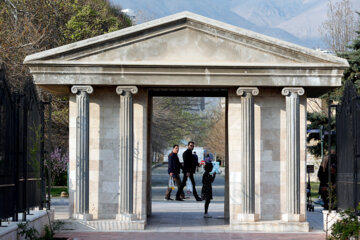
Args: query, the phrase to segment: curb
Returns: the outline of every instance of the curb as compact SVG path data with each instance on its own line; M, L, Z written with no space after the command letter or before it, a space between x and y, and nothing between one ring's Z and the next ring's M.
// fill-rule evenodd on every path
M162 163L158 163L152 166L152 169L159 167L165 164L164 162L160 162Z

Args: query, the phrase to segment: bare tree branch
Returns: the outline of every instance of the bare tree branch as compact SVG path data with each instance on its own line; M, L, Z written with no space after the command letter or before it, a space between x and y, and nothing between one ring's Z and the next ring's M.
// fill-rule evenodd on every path
M328 48L335 52L343 52L347 50L347 47L352 40L355 39L356 33L356 22L354 12L352 9L351 4L349 0L342 0L339 2L334 2L331 0L329 0L328 5L327 19L320 27L320 31L326 44L328 45Z

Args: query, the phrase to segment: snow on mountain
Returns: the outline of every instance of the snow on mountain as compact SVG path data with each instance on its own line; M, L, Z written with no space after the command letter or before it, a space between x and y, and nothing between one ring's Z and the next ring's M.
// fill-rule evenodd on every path
M260 33L305 46L310 48L323 47L319 27L326 18L328 0L224 0L220 1L216 0L138 0L111 0L114 4L119 5L123 8L128 8L133 10L140 16L138 22L162 17L184 11L188 11ZM354 9L360 10L360 0L351 0Z

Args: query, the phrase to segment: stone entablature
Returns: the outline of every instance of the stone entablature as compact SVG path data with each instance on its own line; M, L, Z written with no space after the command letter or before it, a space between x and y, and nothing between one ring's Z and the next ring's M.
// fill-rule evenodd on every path
M286 86L319 87L324 86L335 87L341 84L340 79L344 70L348 65L346 60L262 35L187 12L181 13L128 28L39 53L26 57L24 63L29 64L35 83L54 91L67 91L59 85L89 84L93 85L132 85L141 86L145 85L160 86L221 86ZM45 77L51 73L51 78Z

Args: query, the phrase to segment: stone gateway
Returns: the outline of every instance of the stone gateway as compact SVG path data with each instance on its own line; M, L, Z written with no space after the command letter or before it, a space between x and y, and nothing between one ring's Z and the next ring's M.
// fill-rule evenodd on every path
M98 230L144 229L151 210L150 178L151 174L149 117L151 113L151 98L165 92L171 95L183 94L226 97L227 122L226 126L227 146L225 200L225 215L229 220L231 229L269 231L310 231L306 218L305 168L306 160L306 97L317 97L331 88L340 86L343 72L349 65L346 60L295 45L187 12L177 14L28 56L23 62L29 66L35 82L40 87L53 93L69 95L69 144L70 162L69 173L70 209L72 218L81 220Z

